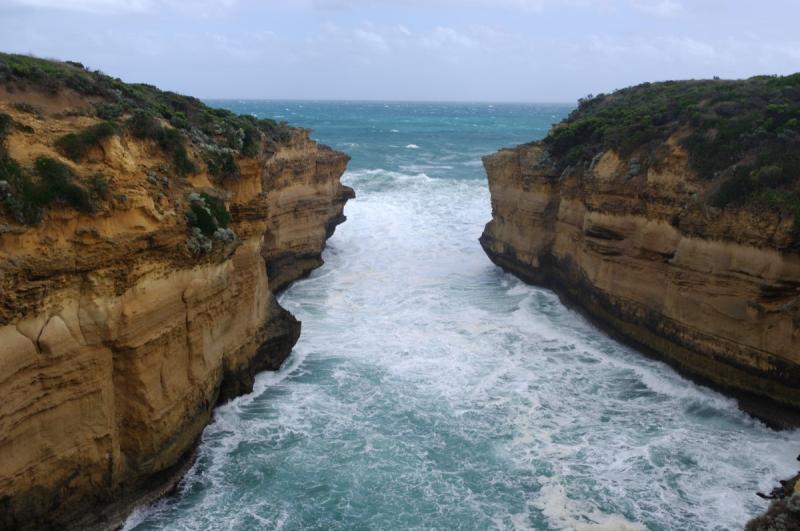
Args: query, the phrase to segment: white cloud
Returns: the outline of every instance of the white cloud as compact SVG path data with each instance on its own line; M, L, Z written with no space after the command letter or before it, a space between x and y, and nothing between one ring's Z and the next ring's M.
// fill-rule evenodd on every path
M582 94L604 92L639 82L694 77L745 77L761 73L787 73L800 69L800 45L792 23L800 14L800 8L785 3L781 18L738 0L385 0L0 0L0 49L76 60L133 81L143 81L201 96L509 100L570 101ZM82 11L79 15L52 11L56 9ZM320 11L322 3L339 11ZM210 17L205 14L222 12L226 16ZM107 16L110 12L137 16ZM99 13L104 19L92 19L92 13Z
M389 51L390 47L385 38L376 32L364 29L356 29L353 33L357 41L371 50L380 53L384 53Z
M671 17L679 14L684 11L684 7L681 3L671 0L649 0L645 1L637 0L632 3L634 8L649 14L665 17Z
M433 28L434 30L422 36L418 43L425 48L437 50L447 50L471 48L475 47L477 43L467 36L450 27L440 27Z
M175 10L184 13L205 16L228 9L236 5L237 0L6 0L7 6L40 10L55 10L102 14L148 13L157 12L163 9Z
M634 58L644 58L657 63L680 61L687 64L701 62L706 62L717 58L718 54L713 44L685 36L670 35L664 36L634 36L625 38L613 37L605 35L589 36L588 45L588 51L610 58L621 60L630 60Z
M152 9L153 0L8 0L11 6L23 7L37 9L44 9L85 12L90 13L113 13L136 12L144 12Z
M261 6L279 6L288 10L350 11L384 7L411 8L423 12L427 9L438 7L458 9L481 9L517 12L525 14L540 14L546 11L555 11L564 7L583 8L636 10L658 16L673 16L684 11L684 6L677 0L295 0L288 3L282 0L260 0ZM239 0L3 0L6 5L39 10L55 10L105 14L146 13L167 9L189 14L207 16L226 11L237 4Z

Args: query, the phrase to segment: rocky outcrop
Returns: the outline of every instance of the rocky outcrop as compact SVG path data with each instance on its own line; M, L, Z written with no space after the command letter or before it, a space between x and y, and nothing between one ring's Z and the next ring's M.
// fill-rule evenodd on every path
M781 480L779 486L774 488L769 495L758 493L761 497L774 500L770 505L766 513L751 520L745 527L745 531L772 531L779 530L788 531L800 529L800 474L788 480Z
M288 128L277 141L260 133L248 156L234 151L235 176L211 176L197 140L187 139L188 158L198 169L180 177L163 145L122 130L99 140L80 164L68 159L54 145L66 133L85 130L100 121L80 106L95 102L67 87L57 91L0 89L0 108L16 125L6 139L8 154L24 168L32 167L41 156L51 157L81 176L102 174L110 180L110 192L88 213L55 202L36 226L19 225L8 212L0 214L0 423L0 529L113 526L127 510L182 471L217 402L250 391L257 371L278 368L300 335L300 323L278 305L273 293L320 264L320 254L335 225L343 221L342 208L353 192L339 182L349 157L311 141L306 130ZM202 234L187 225L187 215L201 192L217 198L230 213L229 229L204 240L205 249L189 243Z
M743 408L778 426L797 425L800 411L800 255L792 247L792 217L770 209L714 208L705 200L719 182L699 179L680 140L685 131L672 136L654 150L657 156L645 169L639 164L637 152L624 158L615 149L605 149L593 156L591 162L568 164L552 153L548 142L539 142L508 149L484 158L491 193L492 217L479 242L496 264L528 281L552 287L610 331L674 365L678 369L739 397Z

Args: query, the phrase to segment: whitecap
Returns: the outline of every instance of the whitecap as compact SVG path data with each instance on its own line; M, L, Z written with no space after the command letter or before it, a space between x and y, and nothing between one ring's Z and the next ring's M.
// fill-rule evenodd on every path
M647 531L646 527L638 523L627 520L622 514L607 514L585 501L579 502L567 496L564 485L557 480L546 480L534 503L543 513L554 528L578 531Z
M417 145L415 144L408 144L407 146L406 144L406 149L417 149L421 148Z

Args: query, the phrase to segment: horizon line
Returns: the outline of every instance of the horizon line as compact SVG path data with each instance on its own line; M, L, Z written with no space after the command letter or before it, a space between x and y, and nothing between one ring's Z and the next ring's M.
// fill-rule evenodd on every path
M231 101L254 102L287 102L310 103L386 103L405 104L409 103L426 104L487 104L494 105L498 104L519 105L546 105L573 106L577 105L577 100L573 102L560 101L547 101L477 100L417 100L411 99L407 100L391 99L347 99L325 98L281 98L223 97L215 96L213 97L197 97L202 101Z

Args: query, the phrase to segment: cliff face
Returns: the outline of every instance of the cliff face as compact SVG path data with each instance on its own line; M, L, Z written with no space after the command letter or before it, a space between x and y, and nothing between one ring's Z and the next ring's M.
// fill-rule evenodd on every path
M300 323L278 305L273 293L320 264L320 254L335 225L345 220L341 210L353 191L339 183L349 157L309 140L307 131L287 128L277 141L259 131L248 155L230 151L236 175L212 175L199 138L187 133L186 154L195 169L180 177L163 143L141 138L124 128L93 143L78 164L65 155L57 140L70 132L83 131L100 122L83 108L94 101L67 87L54 92L30 86L22 90L0 89L0 110L14 125L5 138L6 156L24 171L41 165L43 155L71 169L74 175L105 175L110 189L86 212L55 201L44 210L38 224L26 225L15 219L9 182L0 182L9 207L0 216L0 418L0 529L111 523L185 464L217 401L251 391L255 372L279 367L300 335ZM199 230L203 215L222 209L228 222L205 235Z
M527 281L550 286L610 330L688 373L738 396L744 408L778 426L797 425L800 411L800 256L793 245L793 217L777 209L757 208L743 203L712 207L708 198L724 187L725 172L709 180L699 175L683 140L691 133L679 127L664 140L637 147L623 157L618 150L601 144L586 160L564 161L551 139L502 151L484 158L492 199L492 218L479 241L494 262ZM567 122L574 123L581 110Z

